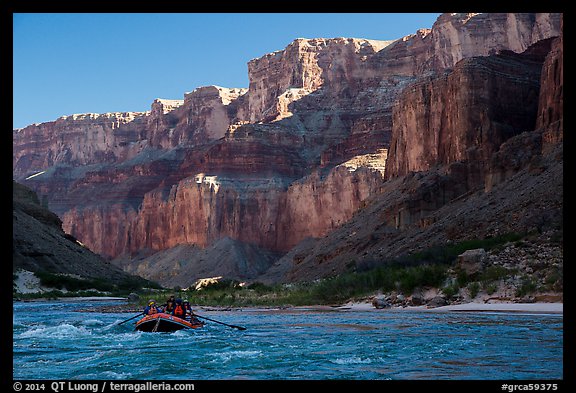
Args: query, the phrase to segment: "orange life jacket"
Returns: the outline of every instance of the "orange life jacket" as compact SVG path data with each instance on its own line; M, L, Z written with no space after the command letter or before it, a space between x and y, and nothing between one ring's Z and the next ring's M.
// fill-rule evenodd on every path
M183 318L186 314L186 312L183 306L181 305L176 305L175 310L174 308L173 315L175 316Z

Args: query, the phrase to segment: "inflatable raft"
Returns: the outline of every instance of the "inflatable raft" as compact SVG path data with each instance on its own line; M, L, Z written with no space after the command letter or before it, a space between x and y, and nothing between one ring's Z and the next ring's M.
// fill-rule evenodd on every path
M187 328L194 329L204 326L204 323L199 321L192 321L192 322L164 313L158 313L156 314L148 315L137 321L135 329L144 332L171 332Z

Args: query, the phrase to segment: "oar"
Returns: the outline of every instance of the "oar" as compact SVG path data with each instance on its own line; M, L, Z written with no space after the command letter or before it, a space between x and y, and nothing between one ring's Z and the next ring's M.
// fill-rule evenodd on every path
M140 313L130 318L119 323L118 325L122 325L124 323L134 319L144 314L143 312Z
M192 314L192 316L193 316L204 319L214 322L240 330L246 330L246 328L244 327L233 325L227 324L210 318L201 316L197 314Z

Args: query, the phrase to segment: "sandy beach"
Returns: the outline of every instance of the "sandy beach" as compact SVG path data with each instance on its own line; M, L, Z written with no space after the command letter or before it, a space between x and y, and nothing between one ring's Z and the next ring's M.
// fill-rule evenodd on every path
M422 306L395 307L377 310L371 303L365 302L358 302L356 303L349 303L335 308L337 309L348 310L367 311L371 310L383 312L393 310L393 311L402 310L420 311L427 312L507 312L505 313L515 312L541 314L563 314L563 303L471 303L467 303L430 308Z

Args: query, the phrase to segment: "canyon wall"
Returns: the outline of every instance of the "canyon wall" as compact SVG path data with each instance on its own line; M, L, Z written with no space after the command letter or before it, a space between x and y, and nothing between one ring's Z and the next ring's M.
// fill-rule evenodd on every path
M538 13L486 13L482 14L463 13L459 14L444 14L440 16L433 26L431 37L433 50L430 57L432 61L421 63L425 65L429 64L434 68L448 68L453 66L461 59L474 56L486 56L495 54L502 50L508 50L518 53L525 51L531 45L541 40L559 35L560 19L562 14Z
M235 119L236 107L236 100L241 96L246 93L246 89L234 88L224 88L216 86L204 86L186 94L180 105L166 107L163 100L156 100L152 107L152 115L149 119L148 132L149 145L158 148L167 149L183 145L198 145L224 137L229 127ZM153 110L160 105L162 109Z
M59 164L78 166L100 163L111 163L132 157L139 152L143 145L142 141L145 140L146 120L149 112L124 112L126 113L82 114L64 116L52 122L31 125L13 132L13 170L15 178L21 178Z
M363 66L369 58L393 41L382 41L347 38L320 39L297 39L284 49L250 61L248 65L250 84L247 96L247 106L241 113L241 118L251 122L276 120L291 115L289 110L290 104L320 89L330 90L334 98L345 88L353 87L364 79L376 77L376 70Z
M456 64L453 70L438 77L427 78L409 86L401 94L393 110L393 127L389 158L386 171L387 178L405 175L410 172L425 171L438 164L448 164L453 162L475 160L481 165L494 153L505 140L521 132L534 129L539 101L540 82L542 63L550 48L550 40L544 40L520 54L508 51L497 55L464 59Z
M478 57L464 60L443 75L425 79L404 89L394 109L392 142L386 167L388 178L379 192L366 199L366 206L343 225L321 238L304 240L274 263L258 280L267 283L310 281L352 271L361 271L386 264L398 257L421 252L420 263L460 241L494 238L508 234L538 234L537 247L557 248L561 259L563 216L563 101L562 86L563 52L561 35L557 38L542 40L520 54L505 52L487 57ZM479 138L478 129L513 130ZM543 255L531 254L531 260L542 264ZM477 118L484 111L490 117ZM485 100L484 105L473 105L477 101ZM499 119L495 126L485 123ZM442 133L451 141L443 143ZM479 79L482 83L476 85L470 82ZM520 97L508 97L509 92ZM522 247L532 247L526 242Z
M13 131L13 177L36 190L62 219L64 228L93 250L109 258L133 254L143 250L160 251L186 243L206 247L226 237L277 252L286 252L305 238L322 237L345 224L369 198L382 192L385 171L388 179L442 164L486 160L507 138L533 128L537 119L547 129L561 108L552 109L536 115L538 103L552 100L539 91L539 77L545 74L556 87L562 68L550 57L543 70L538 50L526 51L533 43L560 35L561 14L443 14L432 27L394 41L341 38L296 39L283 50L249 61L249 89L209 86L197 88L179 100L156 99L148 112L98 115L75 115ZM466 171L453 166L469 184L478 184L482 171L467 164ZM446 182L447 199L459 197L469 186ZM403 215L402 222L411 223L416 220ZM556 54L559 45L548 41ZM439 207L433 203L422 211Z
M46 209L33 191L13 181L13 193L12 208L13 212L12 229L12 271L16 272L21 269L33 272L48 272L54 274L65 274L86 279L95 279L102 280L110 284L121 285L147 285L151 284L138 277L130 276L119 268L88 249L74 237L63 231L61 220L53 213Z
M63 225L73 233L83 233L82 241L96 252L107 257L113 257L126 253L136 253L140 250L164 250L180 244L194 244L205 247L222 238L228 237L271 250L285 252L306 237L321 237L348 220L366 198L378 191L382 181L381 171L367 168L355 169L340 165L323 177L317 172L285 187L281 182L270 179L253 180L249 183L237 179L200 175L182 180L167 190L160 189L146 193L140 206L136 209L120 204L104 205L100 204L68 211L63 217Z
M539 40L560 35L560 13L490 13L486 14L442 14L431 29L422 29L414 34L392 41L343 38L325 39L297 39L285 49L250 61L248 67L250 85L248 89L231 89L212 86L198 88L186 94L184 100L157 99L149 112L129 113L90 114L65 116L53 122L32 125L13 132L13 171L17 178L60 163L79 165L114 161L121 162L132 157L145 146L168 148L184 144L200 144L223 137L230 128L244 124L284 118L289 111L323 113L345 109L343 124L346 132L370 132L375 128L367 127L365 119L381 119L379 128L390 130L390 109L399 92L417 76L438 72L453 66L464 57L491 55L505 49L520 53ZM316 126L309 113L288 126L312 133ZM319 131L329 131L329 126Z
M543 66L541 79L542 87L540 93L539 106L536 129L543 130L543 149L546 151L552 146L563 141L563 17L561 20L561 35L553 41L551 50L545 61Z

